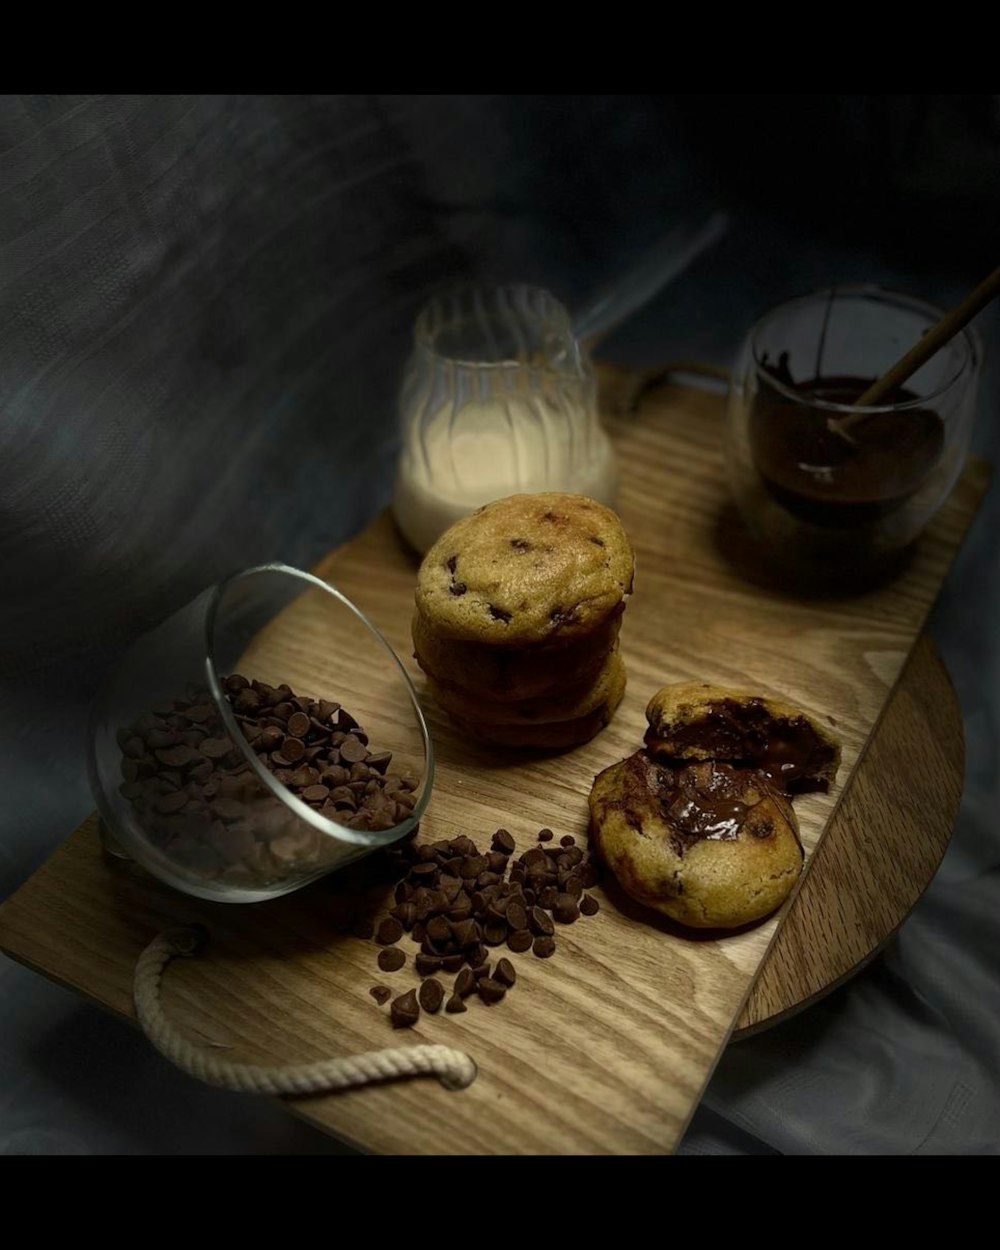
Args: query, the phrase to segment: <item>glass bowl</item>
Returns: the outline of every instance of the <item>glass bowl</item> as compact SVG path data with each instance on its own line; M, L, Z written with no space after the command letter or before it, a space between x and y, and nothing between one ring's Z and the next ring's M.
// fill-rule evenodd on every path
M912 543L947 498L966 460L975 413L981 348L976 331L966 326L884 402L869 408L853 408L853 400L882 375L940 319L943 311L922 301L870 285L842 286L789 301L765 314L747 334L730 393L727 446L729 478L738 505L751 531L776 554L787 556L803 567L859 567L901 553ZM847 439L838 433L838 422L852 414L865 414Z
M433 747L416 693L399 659L373 624L339 591L312 575L278 563L247 569L210 588L134 644L104 686L93 708L89 733L89 770L100 817L123 852L170 886L197 897L227 902L254 902L285 894L411 834L431 795L434 771Z

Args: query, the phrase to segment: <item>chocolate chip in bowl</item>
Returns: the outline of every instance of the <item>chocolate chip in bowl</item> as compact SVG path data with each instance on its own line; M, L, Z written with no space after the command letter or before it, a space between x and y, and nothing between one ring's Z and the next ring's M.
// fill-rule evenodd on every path
M209 590L134 645L105 686L91 719L90 776L103 821L127 855L170 885L197 896L230 902L258 901L283 894L413 833L429 798L433 781L433 748L413 686L387 642L354 605L321 580L283 565L248 570Z

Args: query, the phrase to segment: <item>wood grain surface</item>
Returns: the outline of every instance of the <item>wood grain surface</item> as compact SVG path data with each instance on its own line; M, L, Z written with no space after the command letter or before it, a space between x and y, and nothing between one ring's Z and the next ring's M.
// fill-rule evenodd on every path
M734 1040L750 1036L806 1008L861 970L899 928L931 881L950 842L964 781L964 738L961 711L944 664L929 637L922 634L814 855L809 873L805 875L770 946L734 1030Z
M482 840L502 823L525 849L543 824L585 838L587 794L594 774L641 744L646 700L664 682L695 679L744 686L786 697L831 720L845 747L842 771L835 793L796 801L810 871L825 827L884 708L987 482L987 467L973 463L893 584L851 596L798 595L762 584L737 562L719 460L720 403L712 396L670 387L647 397L639 418L612 421L623 469L619 510L637 551L637 586L621 632L630 685L616 719L596 740L566 755L532 760L470 747L432 705L427 710L438 753L438 777L421 835L431 839L465 833ZM479 1066L479 1078L465 1091L448 1092L432 1081L407 1082L296 1102L296 1112L366 1150L407 1152L660 1153L674 1149L747 998L770 943L789 909L751 930L722 938L692 938L643 912L611 885L596 891L603 910L559 932L559 950L552 960L517 957L517 987L495 1008L475 1003L464 1016L424 1016L405 1040L444 1042L468 1050ZM234 1061L293 1062L381 1047L401 1040L366 991L378 980L402 990L417 982L410 965L399 974L378 974L374 944L331 931L330 909L336 878L271 903L233 908L180 896L128 865L109 865L99 856L93 829L72 839L0 910L0 945L14 956L130 1018L131 969L142 946L166 924L200 920L213 935L205 954L172 967L165 981L165 1004L192 1036L223 1047ZM322 564L320 572L354 600L406 658L415 564L385 517ZM331 640L303 623L297 645L320 667ZM836 941L837 919L822 922L818 942Z

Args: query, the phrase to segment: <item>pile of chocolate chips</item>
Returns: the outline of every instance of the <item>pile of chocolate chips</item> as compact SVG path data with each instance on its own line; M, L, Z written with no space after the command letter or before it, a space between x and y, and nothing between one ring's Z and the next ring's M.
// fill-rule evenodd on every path
M241 731L264 765L298 797L329 818L353 828L383 831L401 823L413 813L419 781L415 778L386 775L393 756L388 752L369 752L369 737L350 713L335 702L295 695L285 683L276 687L232 673L223 683Z
M185 697L158 704L117 735L122 754L120 793L132 803L149 838L175 860L200 877L261 889L284 877L290 867L310 871L336 850L262 785L239 746L230 737L207 688L191 688ZM286 684L273 687L233 673L222 682L241 731L266 768L308 805L344 825L375 830L391 828L412 814L419 781L387 774L391 754L369 752L367 735L350 714L336 703L296 696Z
M393 1027L410 1027L418 1021L421 1009L436 1013L446 994L435 973L457 974L445 1010L464 1013L467 999L475 993L487 1005L500 1001L517 980L513 964L505 955L491 968L491 950L504 945L513 953L533 952L539 958L549 958L556 950L556 924L569 924L599 911L598 900L584 891L598 882L599 870L568 834L552 847L553 831L543 828L538 835L539 843L510 863L515 847L514 837L505 829L498 829L488 851L481 851L467 836L421 844L410 843L389 850L404 874L395 887L395 905L374 931L375 940L383 946L377 961L382 972L396 972L407 963L407 955L397 944L406 932L420 948L413 963L423 982L418 995L413 989L394 999L390 1011ZM386 986L374 986L370 993L381 1006L392 996Z

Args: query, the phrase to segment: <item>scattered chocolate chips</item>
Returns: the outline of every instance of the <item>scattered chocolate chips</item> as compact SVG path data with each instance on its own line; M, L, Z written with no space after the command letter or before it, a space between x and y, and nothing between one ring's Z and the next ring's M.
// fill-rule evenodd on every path
M584 894L579 904L581 914L588 916L594 915L599 911L600 907L598 900L593 895Z
M471 970L466 967L461 970L456 978L454 986L454 993L463 999L475 991L476 980Z
M494 973L494 979L506 986L510 987L514 985L516 981L516 973L512 963L506 958L501 958L497 964Z
M518 980L512 960L502 956L491 970L490 949L504 944L513 955L532 951L538 958L549 958L556 952L556 924L574 923L581 914L595 914L597 900L583 893L583 881L597 882L598 869L570 837L549 848L554 836L551 830L541 829L538 843L513 861L515 840L507 830L498 829L491 839L491 850L483 853L467 835L427 843L396 845L386 852L389 864L402 876L393 887L390 914L378 925L377 940L395 943L407 932L419 949L414 961L417 974L423 979L416 1006L429 1012L466 1010L465 1001L474 994L489 1005L497 1004ZM450 998L434 975L442 972L456 975ZM402 953L396 945L387 945L378 958L391 957L395 966Z
M492 978L484 977L478 983L479 995L483 1002L491 1005L501 1000L506 994L507 986Z
M512 854L516 845L513 837L505 828L499 828L493 836L492 843L493 849L507 855Z
M370 988L369 993L375 1000L379 1007L383 1005L391 998L392 992L387 986L376 985Z
M407 958L405 952L394 946L390 946L381 951L378 957L378 967L385 972L392 972L397 971L403 967Z
M562 893L557 895L552 908L552 914L556 921L563 924L573 923L581 915L575 899L571 894Z
M402 925L398 919L389 916L380 922L376 934L376 941L382 945L387 946L395 944L402 937L404 930Z
M392 1028L406 1028L411 1027L417 1023L420 1013L420 1008L415 990L411 989L394 1000L390 1009Z
M444 988L438 980L431 978L426 980L421 984L419 992L419 1004L426 1011L433 1014L439 1011L444 999Z

